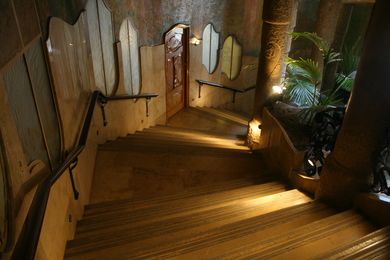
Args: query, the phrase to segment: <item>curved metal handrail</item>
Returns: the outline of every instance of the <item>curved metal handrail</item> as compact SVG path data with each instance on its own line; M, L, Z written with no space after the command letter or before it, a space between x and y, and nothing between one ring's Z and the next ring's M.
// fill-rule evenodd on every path
M35 256L48 200L51 188L54 184L71 165L76 161L78 157L85 147L87 140L95 107L97 100L103 108L103 105L109 101L135 99L144 99L148 101L152 98L157 97L157 94L126 95L120 96L106 96L99 91L94 91L91 96L81 132L79 136L77 144L73 150L68 154L62 164L53 171L52 174L45 178L39 186L36 191L32 202L23 225L23 227L13 251L12 258L14 260L33 260ZM103 115L104 117L104 111L102 107Z
M202 85L207 85L209 86L224 89L233 92L233 97L232 102L235 103L235 99L236 93L244 93L248 91L256 88L256 85L248 87L244 89L238 89L231 87L225 86L221 84L213 82L202 80L197 79L195 80L198 84L198 88L199 86L198 93L198 98L201 98L201 89Z

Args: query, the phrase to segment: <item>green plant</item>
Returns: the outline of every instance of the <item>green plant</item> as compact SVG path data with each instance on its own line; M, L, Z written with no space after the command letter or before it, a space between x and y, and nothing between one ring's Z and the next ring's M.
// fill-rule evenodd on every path
M357 40L359 41L356 41L355 45L351 47L345 47L343 51L343 59L340 63L339 67L339 71L337 74L336 80L336 84L337 88L340 88L348 92L351 92L352 90L353 85L359 61L359 55L358 50L360 49L361 41L362 40Z
M310 59L299 58L299 59L288 58L286 62L287 65L285 79L283 83L285 90L284 96L290 101L295 103L303 109L301 115L301 117L305 123L311 123L315 113L323 110L330 105L334 105L341 101L336 96L336 90L329 93L320 93L323 74L329 64L341 61L341 54L333 50L328 43L316 34L307 32L294 32L291 34L293 39L304 38L310 41L318 48L322 55L324 66L322 72L318 63Z
M289 58L288 57L286 71L286 75L284 83L285 91L285 97L300 106L308 106L315 103L317 92L316 90L318 85L320 84L321 74L317 63L312 60L308 59L299 59L297 60Z
M318 48L322 55L324 64L324 67L329 64L334 62L338 62L342 60L341 58L341 54L340 53L335 51L331 48L329 43L320 37L315 33L307 32L292 32L291 34L293 39L295 40L300 38L304 38L310 41Z

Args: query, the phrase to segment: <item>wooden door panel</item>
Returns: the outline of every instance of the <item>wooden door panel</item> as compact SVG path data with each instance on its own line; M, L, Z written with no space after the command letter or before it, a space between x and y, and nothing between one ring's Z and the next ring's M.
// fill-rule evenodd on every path
M173 115L180 110L185 106L186 77L186 57L187 59L186 50L186 40L185 33L183 28L174 28L165 35L166 69L166 76L167 98L167 118Z

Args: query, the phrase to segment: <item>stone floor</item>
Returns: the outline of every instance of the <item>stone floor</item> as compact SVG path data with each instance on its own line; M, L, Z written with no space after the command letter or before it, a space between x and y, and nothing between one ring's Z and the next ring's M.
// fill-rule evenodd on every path
M264 167L262 161L257 155L253 155L245 144L244 137L247 130L247 126L219 116L193 108L189 108L181 111L169 120L166 126L156 126L100 146L97 157L91 195L91 203L120 199L139 198L171 194L194 187L242 178L255 178L259 174L264 174Z

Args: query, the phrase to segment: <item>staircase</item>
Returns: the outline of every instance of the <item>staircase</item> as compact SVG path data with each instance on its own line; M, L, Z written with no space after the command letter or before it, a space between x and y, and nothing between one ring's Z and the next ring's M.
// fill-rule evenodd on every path
M83 219L78 222L76 235L67 245L65 259L156 259L165 258L188 259L272 259L332 259L349 258L353 259L382 258L390 257L389 228L378 227L353 209L339 212L295 189L291 189L278 179L268 174L261 157L251 152L245 145L241 135L246 127L243 122L235 121L230 112L229 118L223 116L221 111L209 111L205 109L189 109L171 119L167 126L156 126L100 146L90 205L86 206ZM187 121L198 122L189 129ZM142 178L136 176L140 166ZM196 121L197 116L202 120Z

